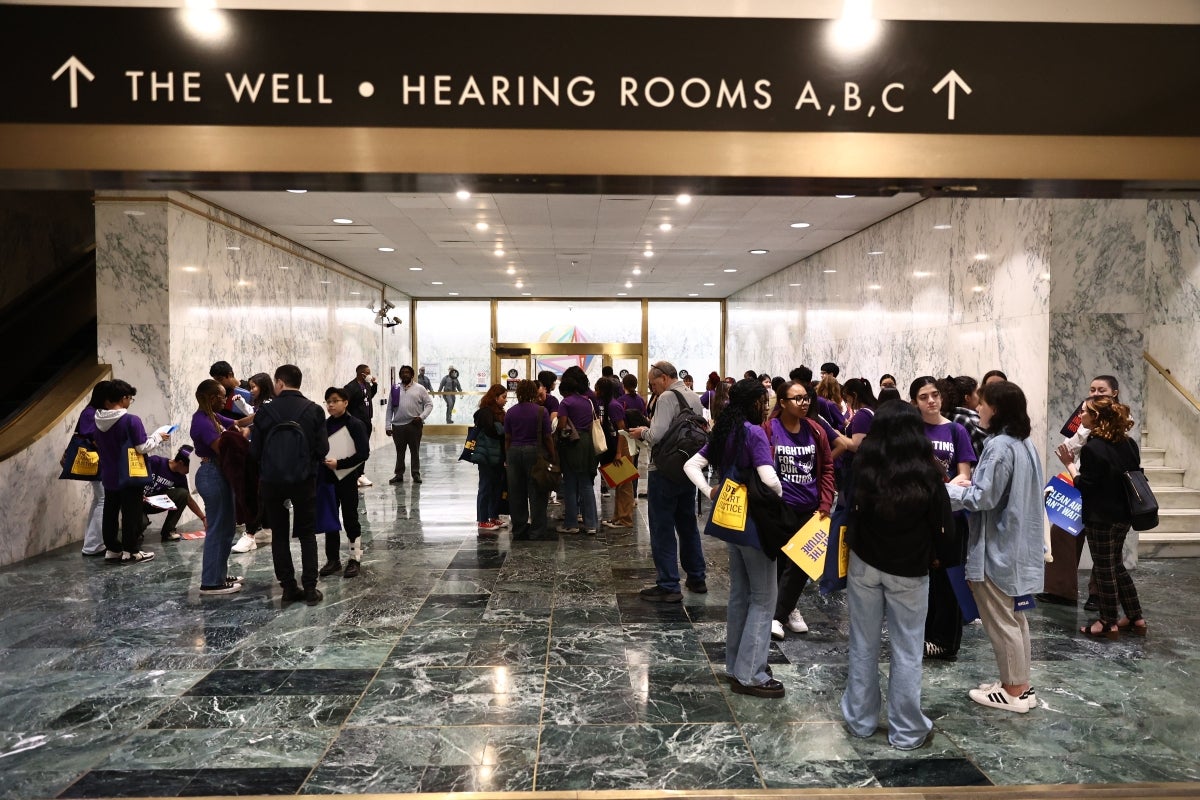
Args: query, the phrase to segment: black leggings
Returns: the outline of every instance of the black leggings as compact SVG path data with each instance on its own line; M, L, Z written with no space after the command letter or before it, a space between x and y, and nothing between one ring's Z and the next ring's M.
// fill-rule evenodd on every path
M139 552L138 539L142 532L143 505L143 486L134 486L123 489L110 490L105 488L105 499L102 523L103 536L106 548L109 552Z

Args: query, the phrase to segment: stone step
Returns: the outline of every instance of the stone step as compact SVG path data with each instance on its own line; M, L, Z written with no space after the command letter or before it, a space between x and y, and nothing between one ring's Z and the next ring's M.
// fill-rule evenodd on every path
M1161 448L1143 447L1140 448L1141 464L1144 466L1165 466L1166 450Z
M1185 470L1179 468L1163 466L1144 466L1143 470L1152 488L1173 486L1182 488Z
M1193 558L1200 557L1200 531L1185 533L1162 533L1158 531L1140 532L1138 543L1138 558Z
M1176 509L1180 510L1193 509L1200 513L1200 490L1183 486L1154 486L1154 493L1161 510Z
M1160 500L1159 525L1151 532L1160 533L1185 534L1195 531L1200 531L1200 508L1180 509L1170 509L1162 508Z

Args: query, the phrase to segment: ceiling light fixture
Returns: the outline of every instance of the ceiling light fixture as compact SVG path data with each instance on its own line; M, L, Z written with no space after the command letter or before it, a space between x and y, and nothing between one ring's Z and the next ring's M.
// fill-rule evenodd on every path
M294 194L303 194L307 193L308 189L287 189L286 192Z
M629 294L626 292L619 292L618 291L617 296L626 296Z
M505 251L502 249L498 248L494 250L494 255L498 257L502 257L505 255Z
M878 284L871 284L866 287L871 290L879 290L883 287L882 286Z
M353 224L353 220L346 218L335 218L331 221L336 224Z
M515 284L515 287L519 289L523 288L524 285L522 281L518 280Z
M798 287L802 285L799 283L790 283L789 286L794 287Z
M836 194L835 197L839 199L852 199L857 196L854 194Z
M648 249L644 251L643 252L643 256L647 258L650 258L654 256L654 251Z
M790 227L796 229L801 229L811 227L811 224L806 222L796 222L790 224Z
M987 260L988 256L987 253L982 253L977 253L973 258L977 261L982 261Z
M627 288L632 288L632 282L630 281L626 281L624 285L626 289Z
M522 292L522 296L531 296L532 293L530 292Z
M712 287L716 285L717 284L710 282L705 283L701 284L706 287Z
M464 190L457 190L456 195L457 199L462 200L466 200L470 199L471 195L470 191Z
M515 274L515 268L511 266L509 266L506 270L506 274L511 275Z
M350 291L349 294L354 296L358 296L362 293L358 291Z
M694 297L698 296L698 293L688 293L687 297Z
M640 267L635 266L632 270L632 274L636 276L637 275L641 275L642 271Z
M837 270L831 269L827 269L823 271L826 274L833 274L837 272Z
M488 223L483 221L475 223L475 228L480 231L487 231L489 227Z
M448 295L451 296L459 296L459 292L448 292Z
M238 246L227 246L225 249L229 251L240 251L241 248Z
M285 265L281 265L280 264L279 269L284 270L289 270L291 266Z
M194 273L199 271L199 268L194 266L186 266L182 268L182 271L190 273Z
M763 296L769 298L773 297L773 294L771 293L767 293Z
M431 284L437 286L444 285L444 281L432 281Z
M672 224L668 222L664 222L659 225L659 229L662 231L670 231L672 228Z
M395 248L391 247L380 247L377 249L381 252L388 253L395 252Z
M332 283L331 281L325 280L318 282L323 285L328 285Z
M770 253L765 249L753 249L748 252L751 254L758 255L762 255Z
M240 280L237 282L237 286L241 287L245 287L250 286L249 282L245 280Z
M980 293L984 291L984 287L982 286L978 286L978 285L973 287L972 291L976 293Z
M936 224L933 227L934 230L948 230L952 228L952 225L944 223Z
M678 205L687 205L691 203L692 197L688 194L680 194L675 198Z
M422 267L416 266L418 267L408 267L409 271L423 271L423 267Z
M728 273L736 273L738 269L734 268L727 268L723 270L723 272Z
M933 274L931 272L918 270L913 272L913 277L918 278L923 278L928 277Z
M872 256L876 256L884 254L884 251L880 250L871 250L873 251L868 251L867 255Z

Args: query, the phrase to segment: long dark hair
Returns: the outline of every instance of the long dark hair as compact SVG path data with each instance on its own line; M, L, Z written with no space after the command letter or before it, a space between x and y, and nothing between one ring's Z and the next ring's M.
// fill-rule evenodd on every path
M111 383L109 380L104 380L97 383L93 388L88 405L95 410L103 410L105 403L105 399Z
M724 381L720 381L713 389L713 393L709 401L709 405L710 417L715 421L720 415L729 402L730 385Z
M254 400L253 405L255 409L261 408L264 403L274 399L275 395L273 379L266 373L261 372L251 376L247 382L259 388L259 392L258 397Z
M708 445L707 456L710 463L723 467L740 451L744 443L745 431L744 423L761 424L762 420L761 410L758 406L759 401L766 396L766 388L756 379L743 379L735 384L731 390L728 402L714 425ZM726 443L732 439L732 454L725 454Z
M879 404L870 383L866 378L850 378L841 388L841 394L848 404L856 410L864 407L874 410Z
M921 515L937 492L943 492L944 478L934 458L931 442L925 434L921 413L911 404L891 402L880 406L873 419L870 435L864 439L853 462L856 506L871 508L876 515L890 520Z
M1006 381L988 383L980 388L980 398L994 410L989 426L989 433L1004 433L1019 440L1027 439L1031 432L1031 423L1027 411L1027 403L1025 395L1017 384Z

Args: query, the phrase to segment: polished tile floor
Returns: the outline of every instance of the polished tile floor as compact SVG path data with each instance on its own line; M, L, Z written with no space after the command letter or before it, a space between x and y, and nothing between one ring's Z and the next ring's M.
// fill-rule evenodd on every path
M531 543L478 542L474 525L475 468L456 461L458 440L433 436L424 445L425 483L386 484L390 454L380 454L369 473L377 484L362 493L367 552L361 577L324 579L325 602L281 608L268 548L232 558L250 585L239 596L200 598L197 593L201 541L151 545L158 558L146 565L112 568L69 547L0 572L0 798L525 790L877 787L1200 780L1200 711L1195 702L1200 665L1200 559L1144 562L1135 573L1152 628L1150 638L1092 642L1073 633L1084 612L1052 606L1032 612L1036 684L1042 706L1023 717L975 706L965 690L996 675L991 650L979 627L967 627L961 661L927 665L924 706L937 725L931 747L907 754L892 750L882 733L861 741L843 731L837 705L847 668L845 597L805 595L800 605L813 630L773 647L774 674L788 687L786 699L774 701L732 695L721 678L727 577L722 547L707 541L710 591L675 606L646 605L635 593L654 579L641 500L636 531Z

